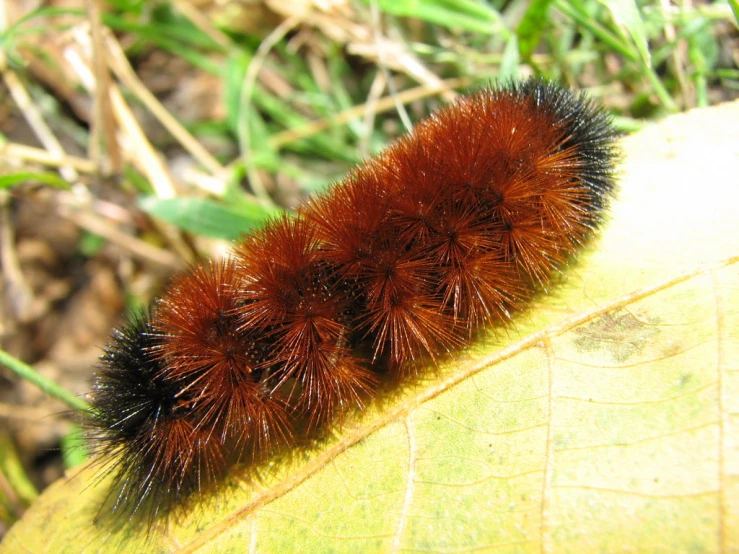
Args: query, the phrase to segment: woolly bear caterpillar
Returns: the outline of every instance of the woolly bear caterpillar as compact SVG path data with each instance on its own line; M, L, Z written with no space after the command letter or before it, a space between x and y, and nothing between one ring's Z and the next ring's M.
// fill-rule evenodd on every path
M468 343L480 327L505 325L597 229L615 188L616 134L607 115L583 96L546 81L533 79L477 91L429 117L375 158L355 168L346 178L298 210L294 217L280 217L235 245L233 258L204 264L177 278L149 313L134 318L116 332L104 355L94 384L88 421L92 444L105 460L113 460L113 510L134 513L146 509L151 517L167 512L185 498L217 481L235 461L257 461L269 456L275 445L291 444L303 434L311 435L352 406L362 407L383 374L401 381Z

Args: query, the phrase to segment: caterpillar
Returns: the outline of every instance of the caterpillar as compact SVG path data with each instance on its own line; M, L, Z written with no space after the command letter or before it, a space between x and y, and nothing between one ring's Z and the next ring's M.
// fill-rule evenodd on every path
M112 511L133 514L142 511L152 517L166 513L218 481L236 463L266 460L275 449L314 436L351 409L362 409L381 381L401 382L412 379L470 343L481 329L510 325L512 315L524 308L597 230L614 195L617 134L607 113L584 95L537 78L480 89L418 123L412 131L298 209L294 215L278 217L234 245L232 256L219 261L208 261L177 277L153 307L116 330L102 357L92 390L87 421L90 443L113 475Z

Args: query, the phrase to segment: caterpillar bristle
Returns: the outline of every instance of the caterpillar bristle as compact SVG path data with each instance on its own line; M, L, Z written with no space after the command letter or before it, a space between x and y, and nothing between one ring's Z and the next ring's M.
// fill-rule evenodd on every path
M283 403L269 395L263 382L264 345L260 344L262 328L239 326L237 311L243 301L241 295L241 283L236 272L236 262L232 259L223 259L218 263L211 261L176 279L158 304L156 322L160 340L154 352L163 367L162 372L167 379L177 380L185 385L180 394L190 399L198 428L208 429L223 444L234 444L237 449L242 450L255 443L259 445L255 450L269 451L274 445L286 442L291 434L290 423ZM254 427L255 433L246 432Z
M234 310L242 328L259 329L266 354L261 364L269 376L267 380L275 390L284 389L287 382L292 380L298 387L288 393L297 409L308 408L311 415L307 418L312 429L330 419L337 409L353 404L361 406L363 396L372 389L376 378L357 361L348 347L352 331L350 318L346 314L350 303L328 262L320 254L319 243L311 227L301 218L283 217L268 225L264 230L237 246L236 254L242 278L239 294L240 306Z
M183 381L169 377L155 352L159 345L159 338L152 324L149 312L134 316L117 331L101 359L99 372L93 386L92 400L87 422L94 451L104 460L115 460L107 471L113 473L112 508L132 516L143 508L151 519L161 512L165 513L196 491L203 489L216 480L223 468L225 459L222 444L212 439L210 430L198 426L192 413L189 396L183 394Z

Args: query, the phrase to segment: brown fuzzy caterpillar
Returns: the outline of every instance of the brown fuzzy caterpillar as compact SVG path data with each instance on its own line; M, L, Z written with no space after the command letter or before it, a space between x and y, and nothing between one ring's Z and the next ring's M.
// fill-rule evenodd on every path
M312 434L350 406L362 406L384 374L401 381L468 343L480 327L505 325L595 231L614 191L615 133L608 116L583 96L542 80L532 79L476 92L419 123L414 130L289 217L278 218L236 245L233 258L200 266L177 278L149 314L134 319L117 331L105 352L94 387L89 421L94 449L114 461L113 509L134 513L144 508L153 517L220 478L235 460L264 460L276 445L291 444L302 433Z

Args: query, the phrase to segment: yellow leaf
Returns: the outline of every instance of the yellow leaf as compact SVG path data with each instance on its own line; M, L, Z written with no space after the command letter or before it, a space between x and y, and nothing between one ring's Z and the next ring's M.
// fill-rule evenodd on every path
M363 413L351 416L334 437L265 469L259 482L234 476L224 490L182 519L146 529L92 523L107 487L91 484L95 471L88 466L50 487L6 536L3 552L63 553L96 552L486 552L730 552L739 550L739 205L739 103L677 115L626 140L621 191L600 239L593 242L557 285L517 319L514 330L502 331L470 348L426 380L384 396Z

